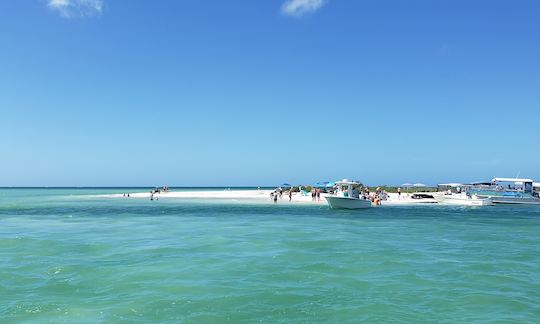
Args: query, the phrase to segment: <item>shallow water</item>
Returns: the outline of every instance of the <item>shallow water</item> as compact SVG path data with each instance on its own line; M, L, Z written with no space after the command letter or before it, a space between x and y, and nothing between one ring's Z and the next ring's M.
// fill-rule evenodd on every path
M468 208L438 206L382 207L359 211L338 211L318 206L291 206L235 201L117 199L96 197L95 194L122 193L128 189L0 189L0 319L10 322L143 322L147 321L199 323L212 322L461 322L481 321L538 322L540 311L540 206L503 206Z

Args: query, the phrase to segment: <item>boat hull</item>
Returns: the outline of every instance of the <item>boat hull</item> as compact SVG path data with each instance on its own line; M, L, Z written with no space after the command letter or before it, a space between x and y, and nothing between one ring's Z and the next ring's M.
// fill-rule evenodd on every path
M492 199L494 203L499 204L527 204L540 205L540 198L536 198L532 197L528 198L518 198L512 197L494 196L490 198Z
M348 197L326 196L325 198L329 206L334 209L363 209L371 207L371 201L363 199L352 198Z
M485 198L487 197L492 199L494 203L499 204L527 204L540 205L540 198L528 193L519 192L513 191L509 192L505 191L481 190L475 193L481 198Z
M489 206L493 205L494 201L490 198L473 198L457 196L447 195L449 196L436 196L435 198L438 203L448 205L474 206Z

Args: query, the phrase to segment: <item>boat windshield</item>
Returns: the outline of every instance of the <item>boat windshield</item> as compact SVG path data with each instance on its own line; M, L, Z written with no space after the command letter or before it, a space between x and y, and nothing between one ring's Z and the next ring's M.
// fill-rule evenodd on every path
M338 195L340 195L346 197L359 198L360 195L359 184L355 183L339 183L339 188Z
M443 192L448 194L453 193L459 193L467 191L470 187L469 185L461 184L457 184L451 183L453 184L441 184L437 185L437 191L439 192Z

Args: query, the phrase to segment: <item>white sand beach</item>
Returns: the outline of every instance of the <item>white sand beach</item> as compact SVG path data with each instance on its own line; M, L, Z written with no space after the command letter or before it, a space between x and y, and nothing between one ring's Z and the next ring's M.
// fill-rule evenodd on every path
M219 199L250 200L267 201L272 202L271 196L272 190L196 190L192 191L175 191L163 192L154 194L154 198L161 199ZM321 204L325 204L326 202L322 196L320 201L313 201L310 195L303 195L300 193L294 193L290 202L289 199L288 194L284 193L282 197L277 199L279 203L298 203ZM152 194L149 192L136 192L134 193L130 193L130 198L141 198L150 199ZM113 198L125 198L123 194L104 195Z
M261 202L268 201L269 203L273 202L271 196L272 190L258 190L204 190L182 191L175 191L163 192L154 194L154 199L200 199L241 200L248 200ZM290 202L287 192L276 201L280 204L299 204L326 205L326 201L323 196L329 195L322 192L320 200L312 200L311 195L307 195L297 192L292 195ZM382 206L420 204L426 204L433 203L433 201L412 199L410 193L404 193L400 196L396 193L388 193L388 200L382 202ZM149 192L130 192L130 198L149 199L153 195ZM104 195L101 197L120 198L126 198L123 194L116 194Z

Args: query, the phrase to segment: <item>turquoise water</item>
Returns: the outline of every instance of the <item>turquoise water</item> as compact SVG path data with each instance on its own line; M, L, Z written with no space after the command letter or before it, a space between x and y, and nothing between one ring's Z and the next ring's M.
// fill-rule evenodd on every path
M0 316L3 322L77 323L154 321L176 323L268 322L272 323L353 322L539 322L540 315L540 207L506 206L467 208L437 206L387 207L361 211L337 211L317 206L290 206L232 201L115 199L92 196L101 193L123 193L124 189L0 189Z

